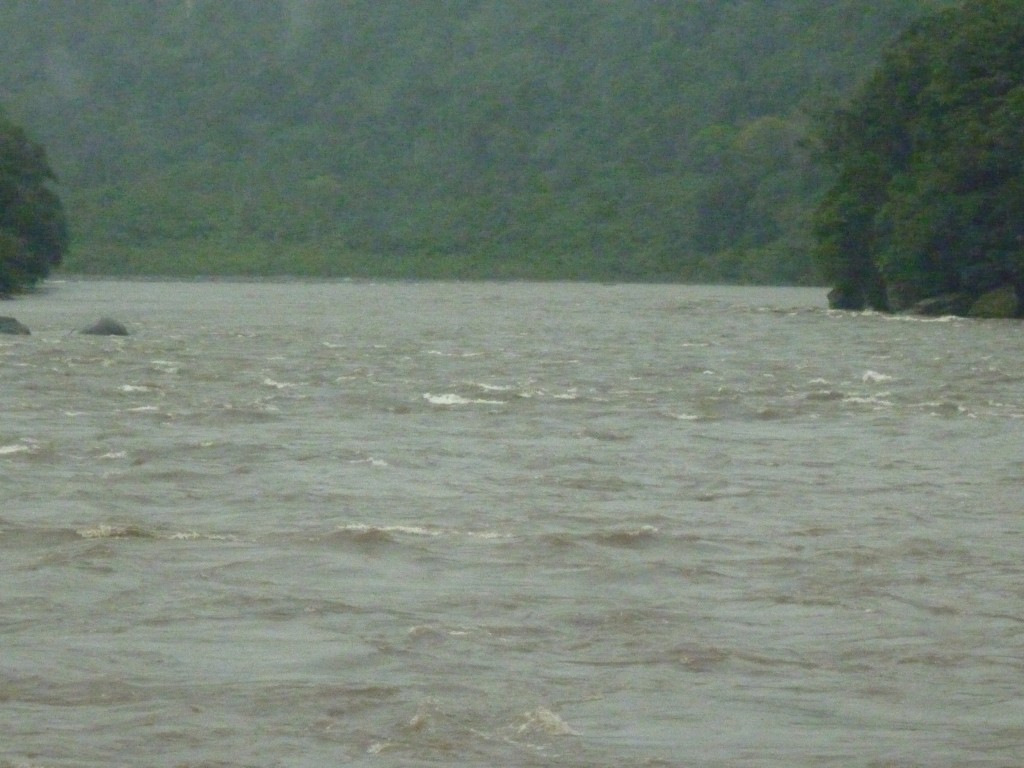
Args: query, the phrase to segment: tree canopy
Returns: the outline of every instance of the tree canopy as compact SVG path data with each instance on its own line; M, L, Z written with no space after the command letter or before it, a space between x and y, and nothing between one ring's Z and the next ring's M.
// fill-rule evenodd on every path
M1019 298L1024 281L1024 5L1017 0L974 0L921 18L891 45L874 75L857 92L852 101L829 117L822 130L824 156L836 167L837 179L817 209L814 225L818 256L825 274L835 287L834 304L846 307L900 310L939 294L958 298L961 311L983 292L1011 285Z
M77 243L67 268L86 271L172 273L227 271L404 276L513 277L784 282L818 282L807 220L830 177L811 161L802 142L810 111L824 99L843 97L877 60L882 47L917 17L951 0L689 0L680 3L625 0L175 0L36 0L0 4L0 86L11 113L45 143L60 176Z
M41 145L29 139L23 129L7 122L0 115L0 296L8 295L28 288L47 275L53 266L60 264L68 245L68 230L60 200L49 184L55 180Z

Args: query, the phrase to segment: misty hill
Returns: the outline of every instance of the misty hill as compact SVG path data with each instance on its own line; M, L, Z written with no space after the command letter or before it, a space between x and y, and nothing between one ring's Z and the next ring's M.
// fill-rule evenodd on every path
M119 272L240 272L809 282L817 278L809 256L807 217L828 182L801 146L809 114L838 102L872 69L883 46L938 0L694 0L672 3L625 0L265 0L36 0L0 4L6 46L0 51L0 92L9 118L24 125L46 146L59 178L76 245L66 262L72 270Z

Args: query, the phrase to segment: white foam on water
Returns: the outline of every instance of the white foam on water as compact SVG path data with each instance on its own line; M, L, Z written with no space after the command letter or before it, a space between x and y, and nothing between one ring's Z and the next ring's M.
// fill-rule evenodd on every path
M516 397L521 399L550 398L556 400L575 400L579 398L578 390L574 387L560 393L553 393L543 389L533 390L523 390L516 393Z
M947 401L928 401L920 404L920 407L928 409L935 414L940 413L963 413L967 412L967 408L960 404ZM998 406L1002 404L993 403L992 405Z
M870 405L878 407L892 407L894 402L883 399L891 393L886 392L873 396L848 396L843 398L842 402L847 403L865 405Z
M507 385L493 385L485 383L471 383L475 386L484 391L491 392L504 392L511 391L514 387Z
M120 391L127 393L145 392L149 392L153 391L152 387L141 385L136 385L126 384L119 387Z
M34 449L30 446L25 444L8 444L10 445L0 446L0 456L11 455L30 452Z
M131 533L131 528L120 526L113 526L106 524L102 524L92 528L80 529L76 531L80 537L87 539L120 538L128 537Z
M496 405L505 405L505 401L482 399L475 399L467 398L457 394L451 393L436 395L429 393L424 393L423 398L433 405L450 406L479 404Z
M101 459L122 459L127 456L127 452L123 451L110 451L98 457Z
M544 707L540 707L535 710L522 714L523 721L516 729L516 733L520 735L531 733L541 733L553 736L579 735L556 713Z
M239 540L235 536L215 534L204 534L194 531L186 531L176 532L167 536L166 539L177 541L222 541L231 542Z
M901 322L926 323L948 323L964 319L955 315L945 315L933 317L914 315L892 314L873 312L865 312L862 314L875 316L888 321Z
M206 534L193 530L159 534L130 525L123 526L106 524L100 524L95 526L76 530L77 534L84 539L124 539L128 538L161 539L171 541L220 541L231 542L239 540L234 535Z
M431 537L438 537L442 535L443 531L436 529L430 529L418 526L391 525L393 526L384 526L380 529L388 533L396 533L416 536Z
M463 537L467 539L483 541L495 541L513 539L513 535L496 531L485 530L479 531L464 531L460 530L410 525L373 525L361 523L338 524L336 531L363 535L376 533L403 535L430 538L436 538L444 536L455 537Z
M451 394L433 395L430 393L424 393L423 398L432 404L439 405L463 405L472 403L472 400L456 394Z
M464 534L469 538L485 540L504 540L513 538L513 536L509 534L501 533L494 531L469 531Z
M862 376L862 383L876 383L890 381L894 380L892 376L871 370L866 370Z
M387 526L377 526L361 524L344 524L337 527L337 531L363 534L376 532L387 533L393 533L434 538L443 535L444 531L437 529L429 529L424 527L416 526L393 525Z
M417 711L407 724L408 728L414 731L419 731L423 730L432 724L442 713L438 704L434 699L427 699L420 704Z
M367 464L374 467L378 467L382 468L391 466L386 460L376 458L371 456L363 459L356 459L349 462L351 464Z
M481 352L447 352L439 350L426 350L425 354L435 356L458 358L471 358L481 356L485 353Z
M268 377L263 380L264 386L272 387L280 390L294 388L298 386L297 384L286 382L278 382Z
M438 636L442 634L444 631L433 625L424 624L410 627L407 631L407 635L412 638L429 638Z
M156 406L139 406L127 409L126 408L126 412L133 413L155 412L160 409Z
M202 535L195 531L190 531L188 532L177 532L169 536L170 540L191 541L202 539Z

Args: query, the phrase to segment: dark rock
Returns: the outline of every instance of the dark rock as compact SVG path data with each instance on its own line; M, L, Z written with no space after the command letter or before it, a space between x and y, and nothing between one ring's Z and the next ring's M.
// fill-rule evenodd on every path
M966 314L972 303L972 298L969 294L957 292L930 297L917 302L910 307L908 311L912 314L935 317L953 315L961 316Z
M92 325L82 329L80 332L84 334L97 335L106 335L127 336L129 333L126 327L118 321L108 317L103 317Z
M841 286L836 286L828 292L827 296L829 308L839 310L859 311L864 309L865 305L865 300L862 292L858 291L854 291Z
M981 318L990 318L1005 319L1019 316L1021 308L1021 302L1014 285L1003 285L980 296L970 307L967 313L970 317Z
M29 335L30 331L27 327L12 317L6 316L0 316L0 334L25 335Z
M887 303L890 310L894 312L899 312L910 309L916 311L912 309L915 305L924 299L920 292L912 283L904 281L896 281L886 284L885 289Z

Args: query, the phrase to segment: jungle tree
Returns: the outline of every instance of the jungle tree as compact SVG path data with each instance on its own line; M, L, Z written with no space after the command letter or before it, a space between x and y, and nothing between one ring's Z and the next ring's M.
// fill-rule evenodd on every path
M61 263L69 241L68 229L61 202L51 186L55 179L42 146L28 138L24 130L0 118L0 295L9 295L26 289L47 276L52 267Z

